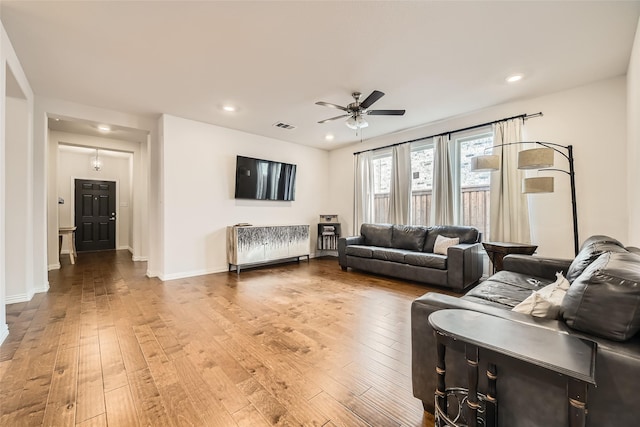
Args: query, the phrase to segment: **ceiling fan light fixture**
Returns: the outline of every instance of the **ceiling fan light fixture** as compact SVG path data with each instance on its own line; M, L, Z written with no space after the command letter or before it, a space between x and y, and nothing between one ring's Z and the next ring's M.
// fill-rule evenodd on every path
M347 127L348 127L355 130L367 127L368 126L368 122L360 115L356 115L348 118L345 123Z
M345 123L347 127L348 127L351 129L357 129L357 126L355 118L352 116L348 118Z

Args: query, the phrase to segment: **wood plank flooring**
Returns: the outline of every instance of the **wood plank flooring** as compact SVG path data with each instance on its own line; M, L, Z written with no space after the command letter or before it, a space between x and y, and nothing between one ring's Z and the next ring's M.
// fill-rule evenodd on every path
M434 288L356 272L342 272L333 257L243 271L239 277L232 272L164 282L145 277L146 263L133 263L127 251L80 254L76 264L63 263L62 269L50 273L50 292L35 295L31 302L6 306L10 335L0 348L0 426L8 426L298 426L372 426L376 427L433 426L433 419L411 393L410 301Z

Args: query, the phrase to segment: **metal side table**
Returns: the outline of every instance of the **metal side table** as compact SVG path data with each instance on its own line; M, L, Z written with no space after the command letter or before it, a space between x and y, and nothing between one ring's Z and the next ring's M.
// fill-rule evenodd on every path
M435 395L435 410L436 426L454 426L467 425L471 427L481 425L494 427L498 425L497 412L498 406L496 389L498 376L495 364L491 363L491 355L496 353L558 373L566 379L569 414L568 426L573 427L584 427L586 422L587 390L588 384L595 384L595 364L597 347L596 343L551 330L516 322L482 313L457 309L444 309L430 315L429 322L435 331L437 342L437 361L436 372L438 377ZM454 387L447 388L445 384L446 367L445 362L446 346L463 344L467 365L468 388ZM478 393L478 363L480 356L490 362L487 372L488 388L486 395ZM460 393L465 394L466 414L462 407L452 419L447 408L448 397Z

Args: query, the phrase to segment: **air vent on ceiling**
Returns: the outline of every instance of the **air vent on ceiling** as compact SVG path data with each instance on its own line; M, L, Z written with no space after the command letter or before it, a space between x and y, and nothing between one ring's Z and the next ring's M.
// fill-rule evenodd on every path
M295 129L295 126L282 122L276 122L278 123L274 123L273 126L289 130Z

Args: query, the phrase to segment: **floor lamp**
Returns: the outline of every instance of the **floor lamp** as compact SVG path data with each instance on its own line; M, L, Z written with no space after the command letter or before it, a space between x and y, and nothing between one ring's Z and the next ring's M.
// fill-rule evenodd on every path
M540 147L518 151L518 169L523 169L564 172L569 176L570 180L573 221L574 246L575 254L578 254L579 248L577 214L573 149L572 145L566 146L554 143L533 141L534 142L518 142L496 145L490 148L497 148L511 145L532 144L538 145ZM546 176L524 178L522 184L522 192L527 194L534 193L548 193L554 191L554 178ZM485 171L494 171L500 169L500 156L491 154L471 157L471 170L476 172ZM557 152L568 160L569 170L551 168L554 164L554 155Z

